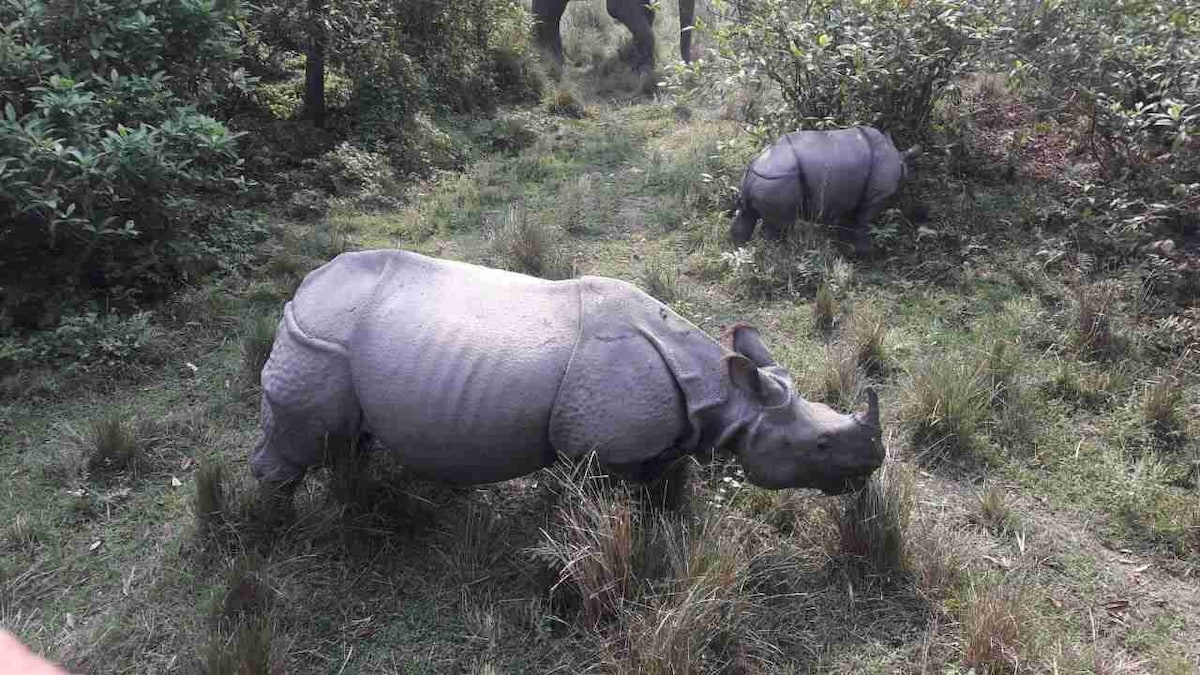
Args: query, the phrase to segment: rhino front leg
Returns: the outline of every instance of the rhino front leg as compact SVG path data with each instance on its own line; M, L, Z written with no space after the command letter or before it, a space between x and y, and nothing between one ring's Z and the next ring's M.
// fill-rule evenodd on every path
M259 482L262 495L272 507L290 507L291 498L309 468L324 463L330 437L356 437L361 427L361 411L353 389L349 364L344 347L305 335L295 322L290 305L279 325L271 355L262 373L261 435L252 452L250 462L252 473Z
M744 203L732 220L730 232L732 241L738 246L742 246L749 242L755 229L760 216L753 208Z
M870 230L870 223L882 210L882 205L867 205L859 211L855 218L851 241L856 255L863 256L870 256L873 252L873 242Z

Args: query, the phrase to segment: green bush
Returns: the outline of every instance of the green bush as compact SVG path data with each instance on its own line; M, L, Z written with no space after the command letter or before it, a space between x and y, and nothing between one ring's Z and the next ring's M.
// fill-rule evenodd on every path
M713 33L718 50L713 64L740 84L760 88L768 82L788 105L758 121L761 128L772 136L785 129L838 127L859 123L876 125L910 141L929 133L935 102L955 91L960 77L976 68L981 50L993 26L984 4L955 0L820 0L803 4L781 0L750 0L739 3L739 14L745 20L716 27ZM718 12L731 3L718 1Z
M250 80L230 62L237 56L236 9L189 1L81 0L72 12L53 11L48 3L29 0L0 5L0 152L0 285L5 291L0 313L0 329L53 324L57 306L94 293L136 302L141 295L187 274L185 259L205 254L210 226L220 227L221 220L210 196L242 187L235 134L200 109L214 110L228 97L246 89ZM205 195L201 211L180 209L189 195Z
M1101 166L1100 179L1084 188L1075 200L1077 214L1096 231L1145 231L1156 225L1182 230L1194 225L1200 201L1200 5L1183 1L1115 0L1109 3L1074 0L1067 2L1005 5L1009 59L1019 82L1052 113L1079 122L1085 129L1079 142Z

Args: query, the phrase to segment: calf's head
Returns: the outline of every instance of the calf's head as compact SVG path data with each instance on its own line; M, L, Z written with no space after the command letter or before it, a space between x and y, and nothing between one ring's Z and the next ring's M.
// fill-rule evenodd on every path
M813 487L829 494L839 494L861 488L884 460L878 398L873 388L867 390L867 411L842 415L824 404L807 401L797 394L788 371L774 363L754 331L739 332L733 342L741 352L727 355L725 359L730 387L731 411L741 432L730 442L751 483L768 488Z

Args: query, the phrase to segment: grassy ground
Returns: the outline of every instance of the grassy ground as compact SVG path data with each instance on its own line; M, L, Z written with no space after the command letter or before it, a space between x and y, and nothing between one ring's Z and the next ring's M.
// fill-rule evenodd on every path
M1046 218L1061 194L1049 180L1017 170L1011 179L949 173L929 159L900 210L881 220L882 253L869 261L842 258L820 233L735 254L724 236L731 190L754 147L737 122L711 110L633 95L642 86L610 61L620 36L598 4L578 3L569 10L565 82L542 109L506 113L537 140L411 189L401 210L364 211L343 205L316 224L277 219L254 268L186 291L156 315L154 340L142 361L116 372L23 372L4 381L0 409L0 625L79 672L968 672L1195 672L1200 662L1200 492L1200 375L1186 338L1155 313L1156 289L1129 266L1081 249L1074 233ZM256 512L245 463L258 423L257 372L277 313L303 274L342 249L392 246L555 277L600 273L639 283L710 333L737 319L754 323L809 397L848 407L866 382L881 388L890 460L873 489L848 500L752 488L724 463L695 469L684 516L659 515L626 492L597 489L595 478L561 467L502 485L457 490L415 481L380 456L365 469L342 465L316 473L299 495L295 522L270 528ZM919 225L905 218L916 202L929 212ZM674 18L657 23L666 38Z

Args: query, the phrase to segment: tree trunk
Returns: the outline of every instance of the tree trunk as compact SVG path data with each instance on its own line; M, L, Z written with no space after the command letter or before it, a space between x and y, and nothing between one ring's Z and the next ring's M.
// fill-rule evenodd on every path
M306 53L304 113L306 119L311 120L316 127L323 128L325 115L324 66L324 55L325 41L323 13L325 0L308 0L308 43Z

